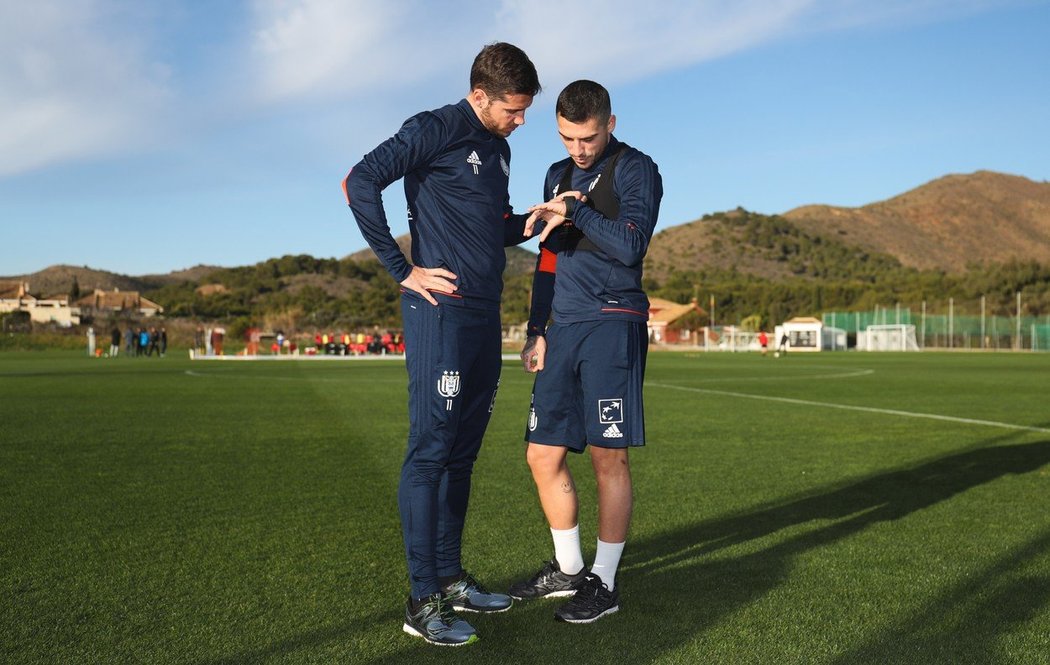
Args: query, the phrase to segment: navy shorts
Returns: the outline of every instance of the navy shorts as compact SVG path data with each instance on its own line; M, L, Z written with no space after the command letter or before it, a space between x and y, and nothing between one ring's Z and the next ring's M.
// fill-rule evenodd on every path
M546 335L547 346L544 367L536 376L525 439L531 443L564 446L575 452L582 452L588 444L608 448L622 448L645 445L642 391L648 342L645 323L614 320L550 325Z

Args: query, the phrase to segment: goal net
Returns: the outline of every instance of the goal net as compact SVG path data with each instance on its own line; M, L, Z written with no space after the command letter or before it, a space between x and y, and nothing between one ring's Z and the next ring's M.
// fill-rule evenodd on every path
M858 339L858 348L869 351L919 351L920 349L916 341L915 326L908 324L885 324L881 325L869 325L862 334L863 340Z
M703 327L703 346L705 351L739 352L757 351L761 350L757 332L744 331L735 326ZM770 336L769 347L772 351L772 336Z

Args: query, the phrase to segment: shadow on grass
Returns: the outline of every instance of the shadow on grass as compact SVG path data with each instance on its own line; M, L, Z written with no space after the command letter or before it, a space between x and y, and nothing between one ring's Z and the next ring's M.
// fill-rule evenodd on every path
M214 661L218 663L277 662L297 651L336 641L357 641L363 629L390 633L390 647L383 656L361 655L360 663L455 662L674 662L679 650L737 611L766 596L788 578L798 556L849 537L879 523L900 519L1009 474L1026 474L1050 463L1050 440L1032 443L988 446L956 453L908 468L882 473L841 487L718 519L710 520L628 545L620 581L625 593L623 610L592 626L572 626L551 621L554 604L542 602L516 607L507 614L475 620L483 641L462 649L436 649L394 634L399 619L396 609L343 628L335 627L279 641L258 650ZM952 650L952 633L966 632L967 654L983 652L994 660L993 645L1000 633L1023 622L1050 601L1050 580L1044 577L1004 578L1014 567L1048 551L1050 534L1044 534L983 572L981 578L957 586L905 624L844 655L842 662L889 662L920 649L959 656L963 653ZM943 633L931 639L920 626L930 613L940 614ZM755 662L769 652L770 644L756 644L756 653L734 653L734 659ZM717 552L745 543L755 552L720 560ZM961 613L952 609L977 590L985 599ZM773 628L740 626L740 635L754 630L768 640ZM997 622L986 622L988 613L997 610L1002 615ZM829 660L837 655L830 651L808 660ZM711 662L725 661L727 654L708 654ZM793 618L770 617L790 626ZM778 534L767 548L760 541Z
M693 627L688 633L683 624L681 637L665 646L670 650L734 611L770 592L788 575L796 556L850 537L878 523L900 519L1006 475L1030 473L1050 462L1050 440L1033 443L990 446L967 450L907 468L879 474L844 487L727 518L702 523L636 546L628 562L636 578L633 583L646 589L642 603L656 595L666 595L676 600L685 619L680 621ZM775 544L754 553L723 561L710 561L707 556L730 546L758 541L779 531L828 520L830 524L778 539ZM669 613L660 611L660 603L653 603L638 614L657 614L650 628L658 634L663 619ZM641 649L633 657L641 661L659 660L658 656ZM1029 601L1042 606L1046 597L1036 593ZM1047 543L1038 540L1034 548L1043 552ZM978 630L990 640L994 636ZM647 593L658 588L659 594ZM890 662L876 658L873 662Z
M1050 552L1050 530L1043 530L1040 535L1002 557L994 563L950 588L922 610L882 631L867 643L852 649L834 662L838 664L908 662L951 663L1039 662L1046 658L1050 643L1045 627L1040 631L1029 631L1005 645L1001 641L1015 629L1029 624L1050 601L1050 575L1033 573L1032 568L1046 571L1045 559Z

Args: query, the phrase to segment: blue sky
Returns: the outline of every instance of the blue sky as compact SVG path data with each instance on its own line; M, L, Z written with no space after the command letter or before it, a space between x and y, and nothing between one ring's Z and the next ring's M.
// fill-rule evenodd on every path
M564 155L555 131L553 103L561 86L576 78L592 78L611 89L619 138L649 153L660 166L665 189L659 230L737 206L774 214L810 203L857 206L888 198L943 175L985 169L1050 180L1050 1L1029 0L703 0L638 3L634 0L472 0L444 2L417 0L264 0L212 2L135 2L108 0L41 0L0 4L0 275L24 274L61 262L134 275L169 272L203 263L235 267L290 253L339 258L366 246L343 200L339 184L349 168L412 115L465 97L470 63L483 43L508 40L528 51L545 88L512 138L511 199L519 210L538 200L546 166ZM399 182L385 193L394 235L408 231Z

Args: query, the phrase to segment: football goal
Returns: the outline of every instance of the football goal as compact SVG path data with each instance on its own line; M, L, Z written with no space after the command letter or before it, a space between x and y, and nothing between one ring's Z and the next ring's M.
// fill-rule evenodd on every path
M758 341L758 333L742 330L735 326L719 326L717 327L704 327L702 330L704 343L703 344L704 351L741 352L758 351L762 348ZM770 338L769 350L772 350L772 338Z
M858 349L870 351L919 351L920 349L916 341L915 326L910 324L884 324L880 325L869 325L860 337L864 339L858 339Z

